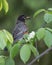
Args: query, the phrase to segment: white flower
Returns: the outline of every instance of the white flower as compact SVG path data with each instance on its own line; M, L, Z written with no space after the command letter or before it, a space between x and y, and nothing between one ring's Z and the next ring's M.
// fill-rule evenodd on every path
M35 32L33 30L29 35L30 40L32 38L34 38L35 34Z
M31 39L35 37L35 32L33 30L31 33L30 32L26 41L27 42Z

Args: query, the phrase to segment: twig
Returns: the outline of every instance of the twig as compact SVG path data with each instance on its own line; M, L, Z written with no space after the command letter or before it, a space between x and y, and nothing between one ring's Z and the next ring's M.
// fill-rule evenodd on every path
M46 52L50 52L48 51L52 50L52 47L49 48L42 53L34 59L28 64L26 65L32 65L35 61L36 63L36 59L37 60L46 54L48 53Z

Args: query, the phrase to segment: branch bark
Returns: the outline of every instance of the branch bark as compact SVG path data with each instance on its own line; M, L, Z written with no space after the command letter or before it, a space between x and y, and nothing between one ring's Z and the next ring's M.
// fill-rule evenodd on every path
M49 48L42 53L34 59L28 64L26 65L32 65L35 61L36 63L36 59L37 60L46 54L48 53L46 52L50 52L48 51L52 50L52 47Z

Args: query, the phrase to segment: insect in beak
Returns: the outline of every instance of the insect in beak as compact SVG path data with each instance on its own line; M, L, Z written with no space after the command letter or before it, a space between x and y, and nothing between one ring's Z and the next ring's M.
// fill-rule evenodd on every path
M28 16L24 19L30 19L30 17Z

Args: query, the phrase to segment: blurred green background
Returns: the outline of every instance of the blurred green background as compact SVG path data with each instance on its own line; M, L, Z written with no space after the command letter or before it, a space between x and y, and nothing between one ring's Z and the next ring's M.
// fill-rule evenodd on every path
M9 5L9 10L7 14L5 14L2 10L0 13L0 29L5 29L12 33L12 32L17 21L17 17L22 14L32 17L35 12L40 9L47 9L52 7L52 0L7 0ZM44 13L42 13L36 17L34 21L30 20L26 20L28 21L26 22L29 29L29 31L36 30L39 28L40 28L40 27L44 21L43 17L44 15ZM48 54L41 58L40 62L38 63L33 64L35 65L52 65L52 53L50 54ZM18 62L19 61L20 62L18 63L18 65L22 65L24 64L22 62L20 61L18 59L18 61L15 62ZM46 25L51 28L52 28L52 23ZM40 45L40 49L42 49L43 46ZM20 63L22 63L22 64L19 64Z

